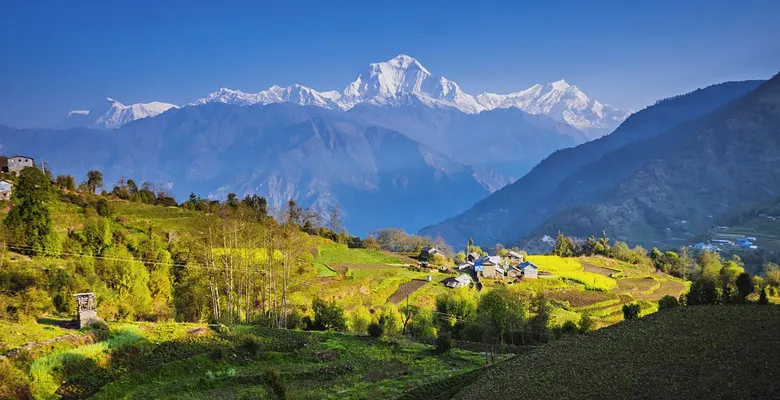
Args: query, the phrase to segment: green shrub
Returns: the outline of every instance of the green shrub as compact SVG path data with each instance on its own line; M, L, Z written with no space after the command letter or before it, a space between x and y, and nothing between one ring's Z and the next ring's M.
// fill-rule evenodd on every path
M625 304L622 309L624 317L624 320L630 320L638 318L641 310L640 304L636 303L629 304Z
M576 323L572 322L574 321L568 320L570 321L567 321L562 325L561 330L563 334L575 334L579 333L579 329Z
M658 305L659 310L665 310L673 308L680 306L678 299L673 296L669 295L665 296L659 300Z
M591 314L586 312L587 313L582 314L580 320L579 325L579 329L581 333L585 333L593 331L595 328L595 322L592 317Z
M255 335L247 334L242 338L241 348L251 355L257 355L260 350L261 346L259 339Z
M440 332L435 342L436 351L441 354L449 352L454 346L454 342L449 332Z
M373 322L368 325L367 331L370 336L374 338L378 338L382 336L383 332L383 326L376 322Z
M263 375L264 380L271 388L274 393L278 399L287 399L286 388L284 384L278 371L274 369L270 369L265 371Z
M21 371L15 368L11 362L6 358L2 358L0 361L0 399L32 399L32 397L28 383L25 374Z

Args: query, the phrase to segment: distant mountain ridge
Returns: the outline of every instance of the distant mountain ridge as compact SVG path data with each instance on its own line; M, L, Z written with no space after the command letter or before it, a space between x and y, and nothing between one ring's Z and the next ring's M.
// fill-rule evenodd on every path
M125 105L118 101L111 98L106 98L103 102L95 106L89 110L74 110L69 112L67 119L59 124L58 128L64 129L78 127L86 127L96 129L117 129L129 122L144 118L154 117L168 110L179 108L173 104L154 101L149 103L141 103Z
M395 131L362 123L344 113L313 107L301 107L290 104L245 107L223 104L208 104L200 107L186 107L124 125L114 135L92 129L50 130L42 129L22 130L0 127L0 147L1 151L17 152L45 160L57 174L72 174L80 179L92 167L101 170L108 188L122 176L131 177L138 182L149 181L173 194L181 201L191 192L214 198L224 198L230 191L242 196L252 193L267 196L271 210L280 211L289 199L295 199L302 207L311 207L325 214L332 205L340 204L345 214L345 223L353 234L365 235L381 227L397 227L414 230L456 212L490 192L477 178L474 170Z
M575 86L571 86L562 80L545 85L536 85L524 91L504 95L485 93L474 96L464 92L457 83L442 76L432 74L414 58L402 54L384 62L372 63L340 92L334 91L321 92L297 84L286 88L275 86L258 93L249 93L223 88L189 105L199 105L215 102L246 106L258 104L289 102L300 105L311 105L331 109L348 110L360 104L367 104L383 107L401 107L415 101L432 108L453 108L467 114L471 114L502 108L518 108L530 114L546 115L557 121L564 122L588 134L590 139L609 133L627 117L628 113L589 98Z
M626 146L604 158L593 168L615 170L620 162L622 173L610 177L610 183L589 197L589 201L561 209L543 224L521 239L532 244L536 238L565 226L573 235L583 235L588 232L606 230L618 237L647 245L673 246L684 243L687 235L703 231L713 224L713 219L739 209L775 199L780 190L780 75L776 75L753 91L711 113L677 126L660 135ZM628 165L622 160L632 160Z
M465 212L436 225L422 229L422 233L430 235L441 235L451 243L463 243L470 238L484 244L500 242L517 242L543 224L556 213L568 207L591 203L609 193L610 187L626 177L645 163L653 150L644 142L676 127L680 133L692 128L690 122L707 115L756 89L762 81L746 81L720 84L662 101L632 115L613 133L594 141L553 153L522 178L484 199ZM571 234L572 224L570 220L560 219L554 227ZM553 233L551 228L543 231Z

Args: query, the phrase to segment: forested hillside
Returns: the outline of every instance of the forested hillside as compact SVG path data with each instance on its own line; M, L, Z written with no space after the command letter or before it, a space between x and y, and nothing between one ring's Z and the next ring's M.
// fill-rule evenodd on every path
M745 81L719 84L661 101L632 115L612 133L597 140L553 153L531 171L516 182L482 200L464 213L421 231L425 235L441 235L451 243L463 243L470 237L479 243L516 242L563 208L590 201L602 195L604 190L656 155L642 141L659 135L687 121L693 121L752 91L759 85L761 81ZM635 142L633 153L620 149ZM601 233L593 230L585 235ZM575 233L564 228L564 232ZM680 131L689 129L681 126Z
M777 156L780 145L780 74L762 84L753 92L710 115L673 129L663 135L625 147L602 158L590 171L600 170L613 179L605 179L606 184L586 202L558 212L529 236L530 240L562 230L580 236L605 230L622 239L630 238L639 243L672 245L687 233L701 231L712 225L714 217L729 214L733 209L774 199L780 189L780 160ZM575 184L570 181L562 195L575 196Z

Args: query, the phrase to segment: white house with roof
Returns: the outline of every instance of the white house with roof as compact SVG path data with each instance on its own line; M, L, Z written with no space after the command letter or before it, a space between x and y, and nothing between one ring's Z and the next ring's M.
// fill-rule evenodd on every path
M8 158L7 161L7 172L17 174L25 168L30 167L34 167L34 158L19 155L15 155Z
M446 287L451 288L459 288L468 286L472 281L471 275L466 274L462 274L456 278L449 280L445 285Z

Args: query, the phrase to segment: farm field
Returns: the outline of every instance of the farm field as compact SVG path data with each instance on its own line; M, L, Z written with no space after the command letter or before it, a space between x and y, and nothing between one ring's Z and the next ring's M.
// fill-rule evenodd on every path
M23 357L13 360L17 370L23 370L31 376L31 393L37 398L82 397L101 399L134 398L177 398L200 399L223 398L275 398L282 390L287 398L304 399L339 398L363 398L388 399L397 397L408 389L473 370L481 365L484 359L480 354L459 350L443 355L436 355L431 346L405 341L392 342L336 333L275 330L246 326L234 326L219 332L197 324L155 323L133 323L129 324L110 324L110 333L96 343L38 352L34 361Z
M681 307L603 329L589 335L573 336L541 346L533 351L497 365L456 395L455 399L484 399L593 398L596 392L599 398L656 398L761 399L773 397L780 391L780 341L776 333L780 330L780 306L709 306ZM697 379L690 379L689 371L696 371Z
M586 313L590 314L601 328L622 321L622 306L637 300L642 308L642 315L656 311L655 302L667 295L678 297L688 289L684 282L669 276L655 273L654 268L640 265L634 265L600 256L594 257L563 258L555 256L528 256L529 261L534 263L543 271L551 273L554 277L541 277L536 280L521 281L518 288L544 294L546 298L552 301L554 306L576 315L566 314L565 320L572 319ZM564 312L558 311L559 315L563 316Z

